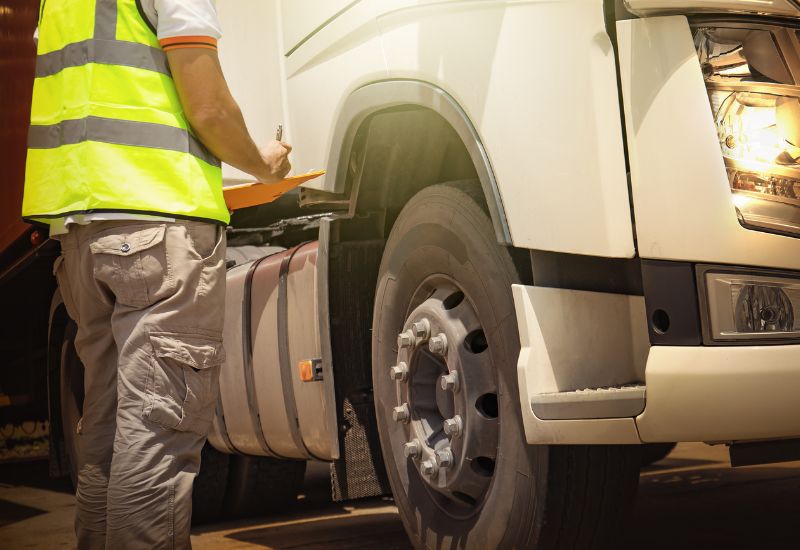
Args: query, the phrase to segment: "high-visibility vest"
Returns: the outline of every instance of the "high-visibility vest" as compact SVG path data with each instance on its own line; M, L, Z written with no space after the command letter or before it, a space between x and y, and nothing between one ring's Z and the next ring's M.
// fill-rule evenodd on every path
M223 198L220 162L195 138L184 114L163 50L159 45L155 31L137 7L137 0L43 0L40 16L38 50L29 134L23 209L24 219L46 223L54 218L72 214L115 212L158 215L228 224L230 217Z

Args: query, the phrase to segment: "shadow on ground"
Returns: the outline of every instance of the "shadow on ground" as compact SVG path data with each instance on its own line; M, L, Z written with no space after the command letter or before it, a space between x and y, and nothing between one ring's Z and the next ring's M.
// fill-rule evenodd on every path
M728 550L786 550L800 548L800 463L732 469L728 466L712 460L695 461L671 458L643 470L631 527L625 530L621 547L627 549L668 550L685 550L721 548Z
M22 486L69 494L73 493L71 481L65 477L53 479L49 476L49 464L47 459L30 460L0 463L0 488Z
M728 466L725 450L696 444L683 444L666 460L642 470L638 500L631 521L621 531L621 539L613 550L700 550L722 548L729 550L787 550L800 548L800 462L734 469ZM194 550L218 549L271 548L279 550L341 550L354 548L389 550L411 548L391 499L372 499L343 503L332 503L327 468L316 465L309 468L304 494L293 509L282 515L254 518L207 525L193 530ZM72 524L74 504L69 480L49 480L46 461L0 464L0 548L66 548L73 546Z
M284 550L301 548L309 550L340 550L356 548L368 550L402 550L412 548L406 537L405 533L396 513L387 512L345 517L336 517L304 522L298 524L263 527L242 530L225 536L228 538L277 550Z

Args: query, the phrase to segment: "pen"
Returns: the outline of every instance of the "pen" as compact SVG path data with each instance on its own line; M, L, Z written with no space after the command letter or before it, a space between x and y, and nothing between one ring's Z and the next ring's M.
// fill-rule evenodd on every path
M283 132L283 125L279 124L276 131L276 135L275 139L276 141L280 141L282 140Z

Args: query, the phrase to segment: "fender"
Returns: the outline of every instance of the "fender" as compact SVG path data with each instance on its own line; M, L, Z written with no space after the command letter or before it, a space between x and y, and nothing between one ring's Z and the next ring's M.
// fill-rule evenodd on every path
M393 107L406 106L417 106L430 109L442 116L460 138L470 156L483 190L498 242L507 245L513 244L504 208L492 166L477 130L459 104L446 91L427 82L405 79L372 82L356 89L345 101L341 109L333 135L327 170L328 176L327 181L333 182L333 189L328 189L331 193L342 194L346 193L347 167L357 134L362 125L370 116ZM359 190L358 185L354 185L347 200L351 217L355 212Z

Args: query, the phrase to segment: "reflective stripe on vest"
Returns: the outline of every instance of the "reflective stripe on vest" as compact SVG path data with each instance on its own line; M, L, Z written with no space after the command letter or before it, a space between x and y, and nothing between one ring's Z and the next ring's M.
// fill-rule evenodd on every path
M191 154L214 166L219 166L219 161L211 154L187 131L180 128L163 125L90 116L82 119L66 120L58 124L46 126L40 125L30 126L27 146L31 149L49 149L89 141L169 150Z
M163 50L146 45L134 43L92 39L70 44L61 49L38 56L35 74L37 78L53 75L69 67L75 67L93 63L128 66L162 73L166 75L170 74L165 54Z
M24 218L39 221L74 213L99 212L138 212L226 223L230 220L222 193L221 163L194 137L184 116L165 56L148 22L144 20L134 0L47 0L41 13L39 53L36 66L23 211Z

